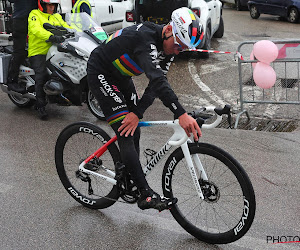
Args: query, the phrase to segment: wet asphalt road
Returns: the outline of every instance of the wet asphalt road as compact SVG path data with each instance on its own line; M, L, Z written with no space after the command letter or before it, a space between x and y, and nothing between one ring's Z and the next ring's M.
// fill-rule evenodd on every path
M204 132L202 140L217 145L235 156L245 168L251 179L256 193L257 209L255 221L246 236L236 242L226 245L209 245L197 240L184 231L171 216L169 212L141 211L134 205L118 203L104 210L90 210L75 202L64 189L56 173L54 161L54 148L57 136L64 127L72 122L85 120L106 128L106 124L93 117L86 107L59 107L55 105L48 105L50 119L45 122L37 119L33 109L20 109L13 105L5 93L0 92L0 119L1 123L0 140L0 165L1 169L0 192L1 203L0 216L1 225L0 232L0 249L213 249L299 249L299 243L290 244L272 245L266 241L267 236L300 236L300 220L299 215L300 201L299 194L300 130L290 133L274 133L219 129ZM191 109L205 103L217 104L208 95L204 94L194 82L191 70L195 69L204 83L210 86L214 94L220 97L221 101L234 103L233 98L237 99L236 65L232 58L217 55L207 60L188 58L177 59L171 68L169 76L172 85L187 109ZM267 34L271 36L283 38L293 38L299 34L300 26L277 20L273 17L263 15L259 20L252 20L247 12L239 12L227 8L223 12L226 32L224 38L213 42L214 48L221 50L236 50L239 42L248 39L250 34ZM142 140L142 151L150 143L153 150L158 150L172 132L164 130L154 132L149 129L143 129ZM159 100L145 114L145 120L155 120L172 119L172 114L164 108ZM152 187L161 193L161 167L149 176L149 182ZM135 78L139 91L147 84L145 77ZM299 107L293 107L292 118L298 118L293 114L299 114ZM178 79L184 79L184 84L176 80ZM225 68L215 71L216 67Z

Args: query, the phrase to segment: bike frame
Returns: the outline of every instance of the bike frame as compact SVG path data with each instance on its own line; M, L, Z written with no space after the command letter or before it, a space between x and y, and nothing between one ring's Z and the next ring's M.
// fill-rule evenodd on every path
M199 179L195 170L195 165L202 180L209 180L202 165L200 158L195 154L191 156L188 146L188 142L191 142L183 128L179 124L179 119L174 121L153 121L139 122L139 127L169 127L173 129L174 133L161 149L157 152L143 169L146 176L161 160L170 150L174 146L180 146L183 152L190 173L196 190L199 198L204 199L204 197L199 183ZM117 141L117 136L115 136L92 154L79 165L79 170L87 174L93 175L109 182L116 186L117 182L114 178L116 173L106 168L102 164L102 169L106 171L107 174L111 176L111 177L106 176L87 169L84 166L90 161L95 158L98 158L107 150L108 146ZM217 119L211 124L204 124L201 128L213 128L217 126L222 120L222 116L217 116ZM209 111L213 110L214 107L208 107L207 110Z

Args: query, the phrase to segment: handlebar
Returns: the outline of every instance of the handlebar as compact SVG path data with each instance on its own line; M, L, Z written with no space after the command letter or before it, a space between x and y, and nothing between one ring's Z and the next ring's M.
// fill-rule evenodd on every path
M231 129L231 106L229 105L225 105L224 108L217 108L213 106L204 107L198 110L187 113L195 119L200 127L209 129L217 127L220 124L222 120L222 115L227 115L229 125ZM213 114L205 113L205 111L209 112L213 112L216 114L216 118L215 121L209 124L205 124L205 121L210 118L213 117Z

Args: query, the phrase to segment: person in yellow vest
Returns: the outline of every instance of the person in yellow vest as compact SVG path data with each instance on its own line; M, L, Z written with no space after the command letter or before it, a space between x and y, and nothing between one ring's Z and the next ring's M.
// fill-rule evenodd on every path
M52 43L60 43L64 41L64 38L61 36L57 36L46 30L43 26L44 23L49 23L55 26L61 26L72 29L62 18L60 14L56 13L58 5L61 2L58 0L38 0L38 9L32 10L29 15L28 20L28 55L31 65L35 72L35 80L36 102L36 108L38 112L38 116L42 119L46 119L48 115L45 109L46 103L46 95L43 89L44 85L48 79L49 76L47 72L46 63L46 56L49 49L52 45Z
M93 17L92 12L92 10L90 2L87 0L77 0L72 9L72 13L76 13L85 12L91 16L92 17Z

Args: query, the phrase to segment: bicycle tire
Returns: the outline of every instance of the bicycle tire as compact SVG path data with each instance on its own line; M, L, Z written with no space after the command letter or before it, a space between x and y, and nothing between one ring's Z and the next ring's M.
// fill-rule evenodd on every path
M85 122L79 122L67 126L60 134L57 140L55 148L55 160L57 172L64 187L67 191L76 201L89 208L94 209L101 209L106 208L114 204L119 197L119 193L116 185L114 185L93 175L82 174L78 169L80 163L93 153L105 143L110 140L110 136L102 129L92 124ZM107 151L100 157L106 168L115 171L115 166L116 162L120 161L120 154L117 147L114 143L109 146ZM89 194L89 183L83 178L88 176L91 181L91 186L93 190L93 194ZM96 171L102 174L105 172L99 167ZM94 166L99 165L101 163L93 162Z
M190 143L189 148L191 155L198 154L209 181L207 191L212 191L211 195L206 195L204 200L198 197L197 193L183 155L181 148L176 149L168 158L164 167L162 184L163 188L164 196L172 198L174 197L178 198L177 204L172 207L170 211L177 222L189 233L198 239L205 242L213 244L224 244L236 241L244 235L249 229L254 219L256 206L255 195L250 179L239 163L229 154L223 150L213 145L204 143L194 144ZM201 175L197 173L199 183L201 183L199 177ZM202 192L205 192L204 186L201 186Z

